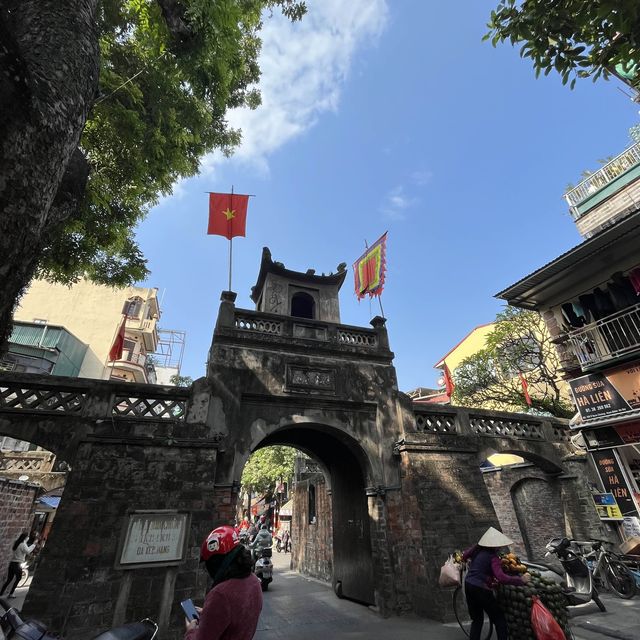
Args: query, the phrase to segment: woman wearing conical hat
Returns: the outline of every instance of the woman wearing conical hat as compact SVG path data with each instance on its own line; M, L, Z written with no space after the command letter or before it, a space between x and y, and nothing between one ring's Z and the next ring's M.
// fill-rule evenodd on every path
M507 575L503 572L499 553L502 548L511 545L513 541L496 529L491 526L477 543L463 553L463 561L470 560L465 582L465 591L469 613L472 622L470 630L470 640L480 640L485 611L496 629L497 640L508 640L507 624L504 615L492 591L492 586L495 582L520 586L525 584L530 580L528 575L521 577Z

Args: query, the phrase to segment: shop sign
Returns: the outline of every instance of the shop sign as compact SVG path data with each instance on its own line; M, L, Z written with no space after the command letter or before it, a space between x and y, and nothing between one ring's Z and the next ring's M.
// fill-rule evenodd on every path
M611 450L600 450L591 453L603 485L605 493L612 494L616 501L623 517L636 517L639 515L629 487L622 471L615 451Z
M636 420L624 424L607 426L593 429L584 429L582 433L589 450L610 447L619 447L629 444L640 443L640 421Z
M171 563L176 563L182 560L184 556L188 514L173 512L138 512L130 515L127 524L120 556L120 565Z
M577 407L583 420L587 420L598 417L613 415L640 408L640 365L633 364L603 372L598 372L579 377L570 381L571 390Z
M613 494L609 493L595 493L591 495L597 512L601 520L623 520L623 516Z

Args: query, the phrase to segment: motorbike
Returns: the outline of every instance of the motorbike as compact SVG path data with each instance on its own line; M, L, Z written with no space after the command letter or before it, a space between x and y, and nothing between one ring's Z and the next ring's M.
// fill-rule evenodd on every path
M0 625L1 635L8 640L61 640L59 635L49 632L46 626L36 620L23 620L19 612L4 599L0 597L0 606L2 610L0 617ZM95 636L93 640L152 640L156 637L158 630L157 624L148 618L139 622L129 623L109 630Z
M272 547L264 547L256 549L258 557L255 563L254 570L255 575L260 579L261 583L262 591L266 592L270 583L272 582L273 576L273 565L271 560L272 554Z
M592 574L587 564L580 554L575 552L571 547L572 540L565 538L552 538L546 546L547 552L544 556L556 555L564 570L564 576L552 567L541 563L524 562L528 569L538 571L543 577L553 581L560 585L568 601L568 606L577 606L593 601L602 612L606 611L593 582Z

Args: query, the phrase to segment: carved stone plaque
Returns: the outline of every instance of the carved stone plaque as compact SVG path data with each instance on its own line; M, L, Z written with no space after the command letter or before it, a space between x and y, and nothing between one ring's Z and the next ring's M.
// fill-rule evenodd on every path
M323 368L289 364L291 365L287 365L286 380L286 385L289 390L310 391L315 391L335 394L336 390L336 373L334 369L327 369Z
M326 327L316 327L303 324L293 323L293 333L294 337L326 341L328 340L327 330Z

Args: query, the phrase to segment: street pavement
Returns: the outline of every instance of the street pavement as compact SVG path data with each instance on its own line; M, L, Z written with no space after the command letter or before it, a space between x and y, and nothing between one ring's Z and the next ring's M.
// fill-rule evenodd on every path
M290 554L275 554L273 559L275 568L274 579L264 597L264 604L255 640L346 640L364 638L371 640L463 640L465 636L457 624L441 624L437 622L413 617L395 617L384 619L369 608L346 600L340 600L334 594L330 585L307 578L289 569ZM606 613L600 612L594 603L573 609L571 622L575 640L640 640L640 596L630 600L622 600L614 596L604 595L603 600L607 609Z
M264 597L264 606L254 640L350 640L361 638L374 640L464 640L464 635L456 623L444 624L412 616L383 618L368 607L337 598L328 584L305 577L289 568L291 554L274 553L274 579ZM611 595L603 594L602 598L608 611L603 614L593 603L570 609L571 623L575 640L640 640L640 595L630 600L623 600ZM10 603L17 609L21 608L28 590L28 586L16 590L17 598Z

